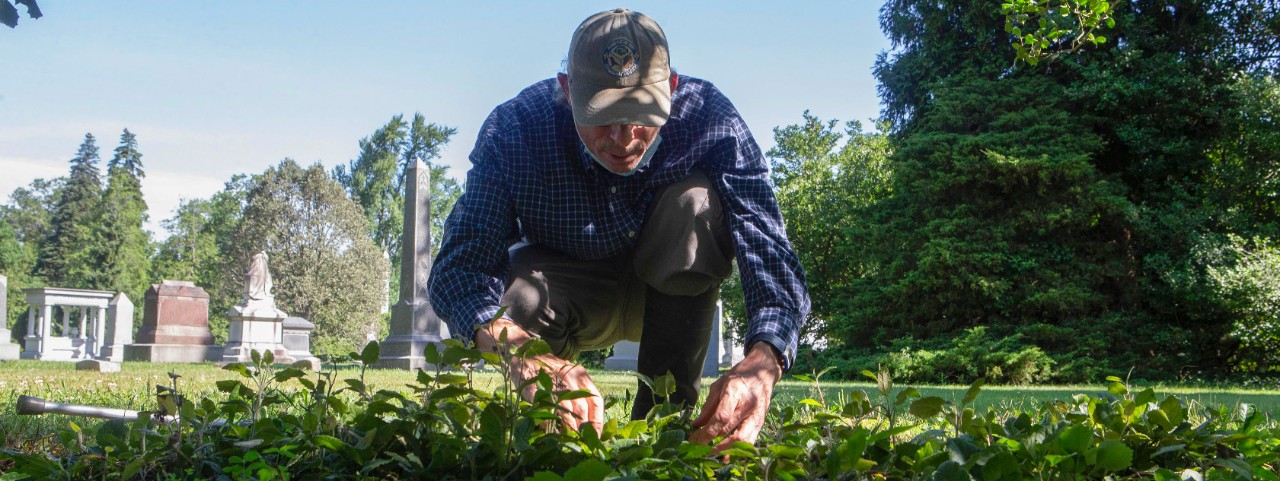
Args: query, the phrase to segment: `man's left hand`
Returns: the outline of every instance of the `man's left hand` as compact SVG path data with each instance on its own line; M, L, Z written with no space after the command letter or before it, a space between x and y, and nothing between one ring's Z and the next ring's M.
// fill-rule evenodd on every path
M717 453L729 448L733 444L740 441L754 444L764 423L774 386L782 376L782 367L772 346L764 342L755 342L744 358L713 384L699 416L691 425L695 430L689 438L692 442L709 443L724 435L724 439L712 448Z

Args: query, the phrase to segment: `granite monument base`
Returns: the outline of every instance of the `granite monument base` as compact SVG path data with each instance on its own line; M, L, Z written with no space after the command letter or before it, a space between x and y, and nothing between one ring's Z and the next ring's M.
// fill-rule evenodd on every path
M286 316L283 312L273 309L269 317L260 317L255 315L245 316L236 316L236 307L229 312L229 325L228 342L223 349L221 358L222 362L252 362L251 351L272 352L278 362L291 362L287 355L287 348L282 344L283 338L283 322Z
M423 353L427 346L433 344L443 352L443 347L440 338L436 337L420 335L402 335L400 336L390 336L380 343L380 357L376 367L384 368L414 370L419 369L434 369L433 365L427 363Z
M124 361L131 361L188 363L215 362L223 360L223 347L215 345L163 344L131 344L124 347Z

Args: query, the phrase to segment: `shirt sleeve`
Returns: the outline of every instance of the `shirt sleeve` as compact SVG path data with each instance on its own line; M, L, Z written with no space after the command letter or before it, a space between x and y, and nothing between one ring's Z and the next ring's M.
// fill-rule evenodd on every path
M800 330L810 310L810 304L803 267L788 239L779 207L768 177L768 167L758 146L744 122L728 100L718 93L706 104L716 120L707 134L716 140L707 153L709 168L715 173L714 180L734 242L735 254L741 275L749 324L744 346L749 346L758 341L770 342L784 357L784 369L789 369L797 353Z
M434 309L448 325L452 337L466 341L473 339L475 328L487 322L497 314L509 272L508 249L518 236L516 217L505 176L506 159L502 147L513 141L505 138L518 130L510 126L511 118L497 110L485 121L470 157L472 168L468 171L465 190L456 203L445 224L442 244L430 275L430 297Z

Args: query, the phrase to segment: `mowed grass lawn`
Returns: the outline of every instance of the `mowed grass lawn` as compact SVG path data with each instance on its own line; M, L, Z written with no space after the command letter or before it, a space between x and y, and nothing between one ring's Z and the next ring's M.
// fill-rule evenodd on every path
M27 450L46 443L50 434L74 421L83 427L96 423L65 416L16 416L15 406L18 396L24 393L51 401L138 410L155 409L154 388L156 384L170 385L169 372L180 374L179 389L189 398L198 399L203 396L219 399L215 381L239 378L237 374L224 370L213 364L175 364L126 362L119 373L99 373L75 370L73 362L7 361L0 364L0 449ZM1226 407L1234 411L1247 404L1260 411L1275 414L1280 413L1280 391L1211 389L1171 386L1154 386L1160 398L1172 393L1196 407L1207 408ZM1074 394L1106 392L1103 385L1075 385L1071 386L985 386L973 405L979 409L991 406L1014 409L1028 408L1057 400L1069 400ZM779 384L774 403L794 403L802 399L823 397L830 404L836 404L852 390L861 390L875 401L880 395L871 383L821 382L821 397L812 384L788 378ZM636 391L635 376L619 371L593 371L591 375L603 393L623 400ZM415 383L415 373L403 370L370 369L366 374L366 382L375 388L411 392L406 384ZM956 403L963 398L968 386L913 386L925 396L938 396ZM494 370L479 370L474 375L481 389L494 389L503 380ZM626 402L618 402L609 411L610 417L626 417L630 411ZM338 367L335 379L359 377L358 367ZM704 382L703 396L714 379L706 378ZM296 382L288 382L287 388L302 389ZM897 382L895 390L904 389L906 385ZM1138 391L1148 386L1131 386Z

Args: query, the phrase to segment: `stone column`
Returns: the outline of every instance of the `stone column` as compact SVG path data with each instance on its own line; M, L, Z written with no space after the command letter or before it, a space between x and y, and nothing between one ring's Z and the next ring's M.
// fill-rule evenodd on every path
M94 333L95 352L95 356L103 356L102 347L106 338L107 308L95 308L95 329Z
M48 341L52 334L52 306L48 305L43 305L41 309L40 334L38 356L42 358L49 353Z
M70 328L69 319L70 309L66 306L60 306L62 313L62 328L61 333L63 337L73 338L70 332Z
M428 367L422 354L427 344L439 344L449 332L430 304L428 289L428 278L431 267L430 242L430 169L420 160L415 160L405 173L406 183L401 258L400 300L393 306L389 336L382 343L379 365L387 368L415 369Z
M37 359L40 342L37 333L37 306L30 304L28 311L27 334L24 339L24 348L20 356L24 359Z

